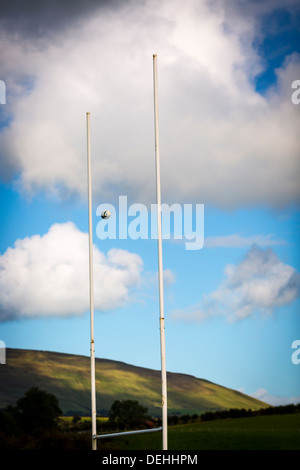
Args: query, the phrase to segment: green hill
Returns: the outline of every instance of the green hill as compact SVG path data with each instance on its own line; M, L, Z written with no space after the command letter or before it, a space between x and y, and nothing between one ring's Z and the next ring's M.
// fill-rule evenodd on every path
M6 349L6 364L0 366L0 409L13 404L31 387L35 386L55 395L64 414L75 414L90 415L90 357L42 351L11 349ZM134 366L112 360L96 359L96 368L97 414L106 415L113 401L129 399L138 400L140 404L148 408L149 413L154 416L161 416L161 376L159 371ZM221 386L205 380L188 375L176 373L167 373L168 393L168 414L189 414L221 409L242 408L255 410L269 406L262 402L239 392Z

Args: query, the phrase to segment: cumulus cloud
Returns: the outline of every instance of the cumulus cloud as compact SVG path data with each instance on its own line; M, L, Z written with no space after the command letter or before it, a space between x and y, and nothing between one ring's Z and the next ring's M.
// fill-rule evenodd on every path
M253 245L247 253L244 259L236 265L226 265L225 270L225 279L216 290L205 296L203 302L183 310L176 310L172 312L172 318L185 319L189 321L202 321L210 317L223 316L230 321L238 321L252 316L257 313L270 315L278 308L292 303L300 295L300 274L292 267L282 262L271 248L264 249Z
M38 235L17 240L13 246L0 256L0 321L5 321L14 318L24 318L51 315L65 316L70 315L81 315L89 309L88 262L88 235L80 231L73 223L53 224L48 232L42 236ZM94 273L94 306L97 311L110 310L123 305L131 299L131 290L139 285L143 264L141 258L137 255L124 250L112 249L105 255L94 245L93 255Z
M263 10L247 7L247 18L238 2L199 2L159 1L98 3L91 0L83 11L83 3L78 0L68 16L68 9L55 2L39 2L34 18L41 26L35 34L28 34L32 17L22 8L17 13L7 6L0 38L1 52L1 72L7 86L7 102L5 110L9 117L9 124L0 134L2 167L5 174L10 171L16 175L20 190L33 193L41 189L63 196L73 194L86 195L86 182L83 176L86 172L85 113L91 111L92 129L93 187L98 198L108 202L122 193L139 202L153 202L155 196L153 120L152 55L158 53L161 155L163 198L166 202L182 200L230 207L242 204L257 204L282 205L299 200L299 166L298 109L290 101L291 79L298 78L300 67L299 56L292 54L278 71L278 83L267 95L261 96L254 90L253 79L265 66L253 45L258 34L257 17L275 8L267 1ZM49 35L46 25L47 9L52 12L48 24L52 29ZM290 3L277 1L275 7L290 8Z
M31 38L35 40L52 35L71 25L77 24L91 15L96 10L100 9L105 10L109 3L116 8L120 0L72 0L72 7L67 1L49 0L45 0L41 2L37 0L27 0L25 9L22 0L14 0L14 2L6 2L1 7L1 14L0 25L13 35L17 33L19 37Z
M290 397L283 397L271 395L266 389L260 388L250 395L257 399L269 404L272 406L284 406L290 404L296 404L300 403L300 396Z

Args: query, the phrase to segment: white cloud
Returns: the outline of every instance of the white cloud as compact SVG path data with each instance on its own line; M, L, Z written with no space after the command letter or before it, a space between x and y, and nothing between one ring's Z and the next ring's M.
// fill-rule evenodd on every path
M290 397L283 397L271 395L268 391L262 388L255 390L255 392L250 395L257 399L269 404L272 406L282 406L290 404L296 404L300 403L300 396Z
M210 317L222 315L232 322L258 314L271 314L279 307L288 305L298 298L300 293L300 275L294 268L282 262L271 248L263 249L253 245L247 253L244 259L236 265L226 265L225 270L226 278L216 290L207 295L201 303L184 309L173 311L172 317L192 321L202 321Z
M174 272L169 268L165 268L164 270L163 268L163 278L164 288L168 288L172 286L176 281L176 276ZM144 279L144 283L147 288L151 288L151 290L154 285L155 289L158 287L158 283L159 275L157 271L154 275L154 273L153 272L149 272L147 273L146 273L143 279Z
M176 281L176 277L174 273L170 268L165 268L163 272L163 280L166 287L168 287L175 283Z
M50 315L64 316L69 315L80 315L89 309L88 264L88 235L80 231L74 224L70 223L52 225L48 232L42 236L38 235L17 240L14 247L8 249L0 258L0 322L18 317L23 318ZM99 311L113 309L122 305L131 299L130 291L139 285L142 267L142 259L137 255L124 250L112 249L105 255L94 246L93 254L94 274L94 308Z
M267 204L278 206L299 200L299 166L298 109L290 101L291 81L300 70L298 55L293 55L278 72L279 84L266 98L255 93L251 80L262 67L261 60L253 46L256 30L256 15L252 12L247 19L232 1L227 8L222 2L163 2L120 3L118 9L110 8L100 9L76 23L37 43L27 36L17 43L12 36L1 34L1 69L7 85L7 109L12 117L10 125L0 133L3 167L12 166L19 175L19 188L31 192L41 188L60 195L78 193L86 197L86 156L85 111L91 111L92 129L93 188L97 197L108 201L124 193L138 202L152 202L155 198L152 72L152 53L158 53L162 184L164 200L208 203L229 207L245 204Z

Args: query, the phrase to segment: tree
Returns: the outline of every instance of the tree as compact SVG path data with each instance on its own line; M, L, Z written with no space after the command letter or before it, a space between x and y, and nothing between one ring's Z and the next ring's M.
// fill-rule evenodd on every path
M17 401L16 410L16 417L21 429L27 432L34 432L40 430L51 430L57 427L57 419L62 413L57 399L54 395L42 390L40 390L36 387L33 387L26 392L24 396Z
M127 400L121 401L117 400L113 402L113 403L109 411L109 422L117 427L125 429L139 426L145 422L149 418L147 414L148 409L140 405L138 401L131 400Z

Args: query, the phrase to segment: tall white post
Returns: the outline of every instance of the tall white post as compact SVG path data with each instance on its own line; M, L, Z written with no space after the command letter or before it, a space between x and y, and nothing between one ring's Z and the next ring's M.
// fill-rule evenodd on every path
M92 450L97 450L96 429L96 397L95 374L95 354L94 331L94 309L93 286L93 248L92 225L92 193L91 170L91 162L90 139L90 113L86 112L87 124L87 160L88 182L88 209L89 231L89 285L90 307L90 349L91 371L91 396L92 430Z
M158 251L159 284L159 295L160 317L160 331L161 353L161 367L162 389L162 430L163 450L167 450L168 446L167 423L167 381L166 364L165 341L164 307L163 284L163 273L162 250L161 216L161 198L160 175L160 163L159 140L158 111L157 71L157 57L156 53L153 57L153 68L154 90L154 106L155 128L155 150L156 172L156 187L157 209Z

